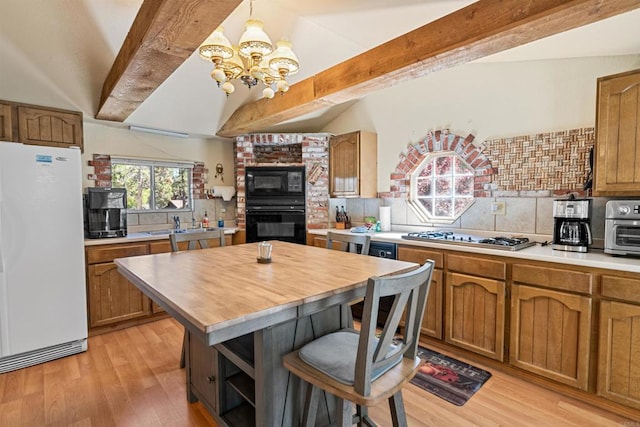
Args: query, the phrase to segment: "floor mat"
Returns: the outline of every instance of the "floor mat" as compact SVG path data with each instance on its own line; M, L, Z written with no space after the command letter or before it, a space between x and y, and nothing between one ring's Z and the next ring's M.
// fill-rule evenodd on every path
M490 372L481 369L447 356L425 348L419 347L419 356L426 361L417 374L411 381L411 383L455 405L460 406L464 405L480 388L491 376Z

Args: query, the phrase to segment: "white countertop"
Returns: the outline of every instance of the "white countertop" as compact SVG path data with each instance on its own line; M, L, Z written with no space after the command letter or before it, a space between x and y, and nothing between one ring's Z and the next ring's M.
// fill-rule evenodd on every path
M137 242L144 241L168 240L170 234L151 234L147 232L137 232L133 233L129 233L126 237L114 238L86 239L84 241L84 246L93 246L111 244L116 244ZM238 227L224 227L224 234L234 234L238 231Z
M368 232L374 241L388 242L413 246L428 247L438 249L454 250L464 252L501 256L519 259L560 263L586 267L598 268L640 273L640 257L623 257L606 254L601 250L593 249L586 253L569 252L552 249L550 245L545 246L537 245L515 251L510 251L440 242L424 242L402 239L401 236L407 232L395 232ZM352 233L348 230L328 229L309 230L310 234L325 235L329 231L347 234L363 234L361 233Z

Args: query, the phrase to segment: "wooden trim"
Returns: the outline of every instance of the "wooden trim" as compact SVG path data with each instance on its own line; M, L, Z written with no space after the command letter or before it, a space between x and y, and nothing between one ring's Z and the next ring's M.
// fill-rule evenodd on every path
M146 100L149 95L169 77L228 16L241 2L241 0L222 0L210 1L188 0L146 0L142 5L104 83L99 108L95 118L103 120L123 121Z
M263 99L244 105L234 112L216 134L222 137L234 137L243 133L254 132L313 111L360 98L391 85L424 76L429 73L459 65L549 36L601 20L639 7L638 0L575 0L571 1L553 0L481 0L334 66L292 86L287 95L269 100Z

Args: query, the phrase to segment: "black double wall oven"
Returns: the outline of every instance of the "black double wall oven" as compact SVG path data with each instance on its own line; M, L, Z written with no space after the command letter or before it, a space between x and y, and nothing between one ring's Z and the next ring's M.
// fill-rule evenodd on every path
M278 240L302 244L306 244L305 171L304 166L256 166L246 168L245 173L246 208L246 239L247 243L269 240Z

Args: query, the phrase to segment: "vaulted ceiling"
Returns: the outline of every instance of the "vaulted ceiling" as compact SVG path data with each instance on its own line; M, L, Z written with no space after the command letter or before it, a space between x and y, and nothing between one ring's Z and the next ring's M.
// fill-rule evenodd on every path
M274 41L285 35L292 41L301 63L301 71L290 79L293 84L288 93L268 101L257 99L261 91L239 88L227 99L208 76L213 66L197 57L197 46L221 23L230 40L238 40L249 13L248 0L2 0L0 19L0 98L65 108L57 98L89 116L116 125L139 125L201 135L228 137L247 132L266 131L284 122L318 127L330 119L332 112L374 91L450 67L477 60L525 60L564 57L640 54L640 0L482 0L475 2L463 0L254 0L254 15L265 21L265 29ZM38 95L38 88L46 88L51 93ZM22 79L31 79L31 84L15 84Z

